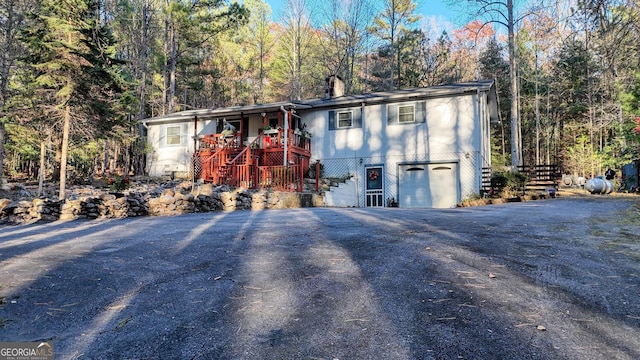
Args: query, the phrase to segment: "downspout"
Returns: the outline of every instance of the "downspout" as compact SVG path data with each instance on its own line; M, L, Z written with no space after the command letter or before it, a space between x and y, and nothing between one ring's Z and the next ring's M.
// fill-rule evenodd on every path
M483 106L483 102L479 86L476 90L477 94L478 114L478 121L480 132L479 136L478 153L471 161L476 161L475 167L476 174L475 178L479 185L475 189L481 190L482 186L482 169L485 163L485 145L486 147L484 132L490 129L485 129L485 116Z
M194 116L194 134L193 138L194 152L194 157L197 151L197 146L198 132L198 128L197 124L198 120L197 116Z
M148 163L146 165L142 170L143 174L147 173L147 170L145 169L150 169L148 170L150 173L151 169L151 168L153 156L149 156L148 154L145 154L145 158ZM149 128L146 122L147 121L141 121L140 123L147 131L148 133L149 129ZM148 140L148 135L147 137L147 142ZM143 145L146 147L146 144Z
M289 128L288 117L288 113L285 109L284 106L281 106L280 109L284 114L284 151L283 162L283 166L287 167L288 165L288 161L287 157L288 151L288 132Z
M198 120L197 116L194 116L194 131L193 142L194 150L191 158L191 162L190 166L192 174L192 184L195 185L196 179L196 162L197 150L198 132L198 128L197 124Z

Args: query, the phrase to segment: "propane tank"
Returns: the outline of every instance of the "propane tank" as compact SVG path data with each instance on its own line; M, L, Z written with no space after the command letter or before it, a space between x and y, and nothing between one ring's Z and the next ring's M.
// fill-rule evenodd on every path
M588 180L585 185L584 188L592 194L608 194L612 192L614 187L612 182L603 178L601 176Z

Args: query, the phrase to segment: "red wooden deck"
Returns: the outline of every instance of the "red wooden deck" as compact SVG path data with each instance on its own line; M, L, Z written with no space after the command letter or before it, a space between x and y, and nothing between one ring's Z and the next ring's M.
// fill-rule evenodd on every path
M200 164L199 178L207 182L220 185L224 184L234 187L240 187L250 189L270 189L280 191L302 191L304 176L308 171L311 154L310 149L310 138L299 131L290 129L285 135L285 130L267 130L261 133L251 143L243 143L241 133L205 135L200 141L200 146L196 156L198 160L196 164Z

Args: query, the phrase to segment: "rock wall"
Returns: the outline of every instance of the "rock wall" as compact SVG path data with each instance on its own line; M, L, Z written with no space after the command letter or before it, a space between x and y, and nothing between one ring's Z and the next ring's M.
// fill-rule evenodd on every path
M322 204L321 195L273 192L247 190L233 190L226 186L214 186L207 184L192 188L190 183L182 183L171 187L161 186L147 190L133 189L119 193L109 192L93 189L85 189L75 192L67 199L62 201L45 198L38 198L30 200L18 200L0 199L0 221L17 224L44 221L107 218L119 218L145 216L169 216L189 213L219 211L250 210L318 206Z

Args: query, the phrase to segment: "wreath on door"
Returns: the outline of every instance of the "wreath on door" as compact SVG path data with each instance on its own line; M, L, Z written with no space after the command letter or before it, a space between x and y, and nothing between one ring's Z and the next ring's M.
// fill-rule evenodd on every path
M369 178L371 181L375 181L377 180L379 175L377 171L374 170L369 173Z

